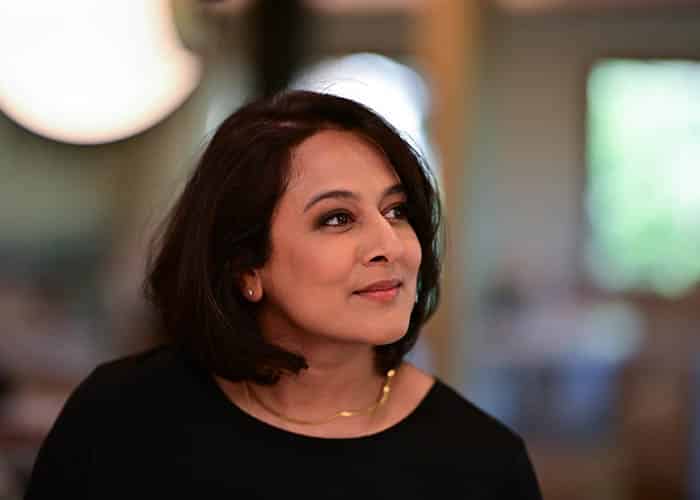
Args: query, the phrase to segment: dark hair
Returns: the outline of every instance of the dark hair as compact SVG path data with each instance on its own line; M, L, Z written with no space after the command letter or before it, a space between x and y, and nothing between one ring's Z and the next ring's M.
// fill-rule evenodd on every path
M375 347L377 369L381 372L396 367L416 342L420 328L435 311L439 296L441 208L435 180L417 152L388 123L366 107L354 101L332 95L303 91L292 91L246 104L223 122L206 148L183 192L165 221L161 234L154 240L146 284L147 297L155 307L164 333L210 371L229 380L249 379L262 383L274 383L283 371L297 372L307 366L304 358L264 341L255 318L255 305L243 297L237 280L245 271L261 267L271 253L270 228L273 212L288 183L291 151L305 139L322 130L330 129L347 130L365 137L383 150L403 184L408 200L408 217L420 243L422 256L418 279L417 298L406 334L394 343Z

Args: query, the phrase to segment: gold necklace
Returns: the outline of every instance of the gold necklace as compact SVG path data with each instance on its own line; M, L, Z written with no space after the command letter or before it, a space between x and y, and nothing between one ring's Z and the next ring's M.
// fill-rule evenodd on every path
M349 417L368 414L372 414L380 407L385 404L389 397L391 389L391 383L396 371L392 369L387 372L386 377L379 396L376 402L367 408L356 410L342 410L329 417L319 420L312 421L299 419L288 417L275 410L262 401L254 391L249 386L248 382L244 381L247 402L250 407L251 395L255 402L268 412L277 417L287 422L300 425L318 425L327 423L339 417Z

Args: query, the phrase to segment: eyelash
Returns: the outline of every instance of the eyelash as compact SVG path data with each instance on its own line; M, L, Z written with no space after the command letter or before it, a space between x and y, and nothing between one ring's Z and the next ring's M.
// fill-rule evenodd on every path
M352 214L347 211L337 211L323 216L319 219L318 226L323 227L342 227L348 224L349 222L342 224L328 224L329 221L335 218L342 217L347 217L352 220L353 218ZM404 202L405 203L400 203L391 207L388 211L399 210L403 215L395 216L395 220L408 220L408 204Z

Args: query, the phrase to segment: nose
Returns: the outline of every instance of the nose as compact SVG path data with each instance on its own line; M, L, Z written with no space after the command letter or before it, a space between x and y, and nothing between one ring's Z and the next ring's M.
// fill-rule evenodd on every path
M404 243L396 228L383 215L379 215L372 219L367 228L366 243L364 263L367 264L378 262L393 262L400 258L404 251Z

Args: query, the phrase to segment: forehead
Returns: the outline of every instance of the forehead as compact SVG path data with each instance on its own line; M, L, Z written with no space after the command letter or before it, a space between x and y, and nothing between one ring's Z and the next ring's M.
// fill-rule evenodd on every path
M361 194L365 191L381 190L399 181L399 177L381 149L367 139L353 132L334 130L324 130L309 137L292 151L290 179L288 191L298 195L313 194L322 189L350 189Z

